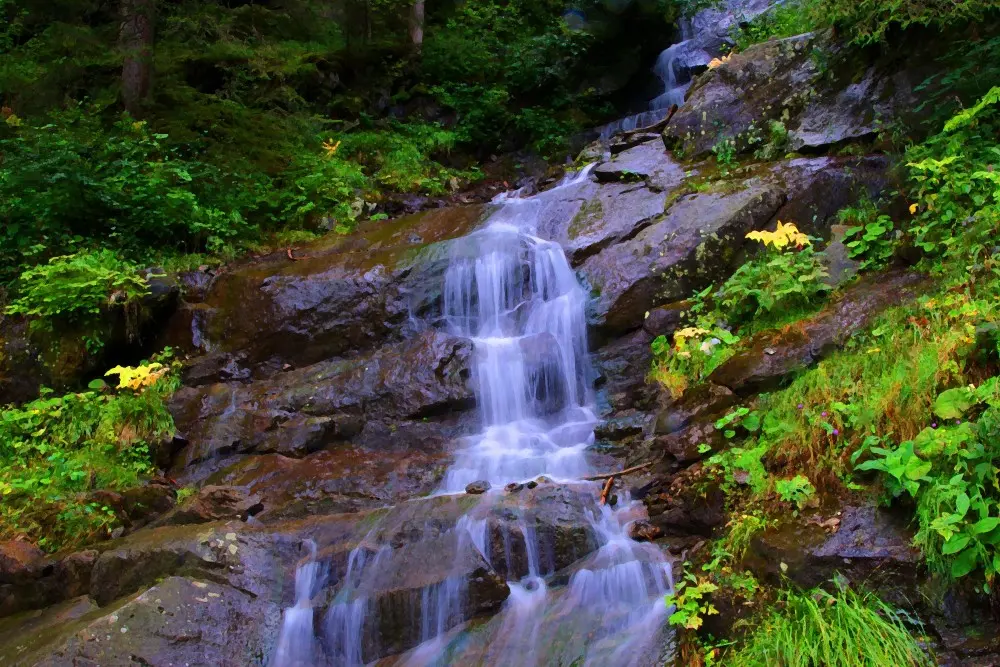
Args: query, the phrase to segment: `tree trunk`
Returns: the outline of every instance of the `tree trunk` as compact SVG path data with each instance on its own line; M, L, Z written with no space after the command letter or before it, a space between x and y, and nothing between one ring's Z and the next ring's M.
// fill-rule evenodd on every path
M409 21L409 30L411 42L414 50L417 53L421 52L424 35L425 7L425 0L413 0L410 10Z
M152 55L154 39L155 0L121 0L121 26L119 36L119 45L124 55L124 61L122 73L122 91L124 106L129 112L136 114L143 102L147 99L151 89L152 69Z

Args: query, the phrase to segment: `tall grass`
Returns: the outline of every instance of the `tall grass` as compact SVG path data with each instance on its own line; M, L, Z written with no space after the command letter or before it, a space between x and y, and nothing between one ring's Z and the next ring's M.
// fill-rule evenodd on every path
M748 637L743 647L728 657L725 664L742 667L920 667L934 664L903 625L897 613L873 594L860 595L849 589L840 589L836 595L819 589L805 593L789 593Z

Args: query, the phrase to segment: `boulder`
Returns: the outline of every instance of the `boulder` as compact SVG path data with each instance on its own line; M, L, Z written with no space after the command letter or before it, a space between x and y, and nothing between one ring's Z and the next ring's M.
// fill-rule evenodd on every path
M779 150L820 151L851 141L874 139L880 119L909 116L917 106L912 91L928 74L927 64L916 61L904 66L879 56L877 51L860 52L845 48L829 31L758 43L732 56L728 62L700 76L689 91L686 101L664 132L664 142L679 145L686 156L706 155L721 140L734 139L739 151L752 152L768 140L768 121L782 122L788 131L787 145L775 147Z
M486 493L491 488L491 484L487 481L483 480L470 483L465 488L465 492L468 494L477 495Z
M444 273L449 259L449 240L468 234L480 220L482 208L473 206L436 209L395 220L364 224L352 236L333 235L293 251L291 260L285 252L235 265L214 277L197 310L180 312L164 336L183 350L238 354L255 378L271 376L285 365L305 366L322 360L369 350L404 333L411 315L421 315L439 308ZM197 290L188 297L195 300L200 295Z
M0 541L0 584L16 584L40 575L45 563L45 553L29 542L18 540Z
M788 578L805 588L821 585L839 574L851 581L879 591L888 599L901 600L910 597L912 601L923 556L912 545L912 533L902 520L881 509L871 506L847 506L832 514L817 511L798 516L787 516L752 540L744 562L758 577L776 583Z
M178 430L190 442L174 461L173 470L178 479L199 481L233 461L235 456L256 453L277 453L299 457L337 443L353 442L361 446L404 449L409 443L427 450L453 439L463 428L449 412L461 412L474 404L469 377L472 342L429 331L412 340L390 345L357 359L324 362L245 385L239 383L217 384L179 390L171 404Z
M641 231L633 238L605 249L585 261L581 268L582 276L596 295L590 319L600 332L611 337L641 327L646 313L658 302L671 302L689 296L694 290L726 277L737 267L736 261L747 232L765 227L787 197L777 184L750 179L733 192L719 193L701 193L682 196L669 208L665 216Z
M715 419L709 419L691 424L678 431L657 437L654 442L653 449L669 454L677 463L684 465L698 461L726 447L727 441L723 433L714 426ZM716 415L722 417L723 412Z
M520 580L534 568L537 575L551 574L568 566L598 548L599 542L588 513L598 511L597 502L598 484L557 485L550 482L543 482L526 488L518 493L499 497L489 509L486 519L486 554L492 567L507 580Z
M680 431L693 421L720 414L737 402L737 398L729 388L708 382L698 385L685 393L682 397L676 400L667 399L667 406L660 410L656 417L654 431L655 435L669 435Z

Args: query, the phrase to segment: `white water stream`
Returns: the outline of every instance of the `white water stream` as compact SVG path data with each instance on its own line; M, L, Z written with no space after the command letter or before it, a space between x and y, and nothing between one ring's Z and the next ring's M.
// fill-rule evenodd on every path
M593 442L594 415L585 313L587 297L559 245L536 236L538 213L552 190L533 198L510 193L495 200L496 209L483 228L458 242L444 282L444 319L450 332L474 341L474 380L483 431L465 440L443 482L440 494L463 494L468 483L487 480L494 488L448 530L434 536L433 558L459 560L472 551L499 571L512 570L511 542L515 538L526 550L527 575L508 582L510 593L499 614L476 631L465 632L468 583L461 573L424 587L403 609L391 608L368 592L395 588L384 585L400 570L400 551L373 538L378 525L351 555L321 624L319 640L314 634L313 600L320 598L322 571L313 556L300 565L296 578L296 605L287 610L272 667L302 667L310 664L355 667L375 662L380 653L372 644L385 615L405 614L419 630L420 644L391 664L418 667L430 665L492 665L524 667L563 664L608 665L654 664L664 638L667 609L662 598L671 588L671 567L657 546L636 543L627 536L627 526L644 511L621 491L615 509L598 504L599 483L574 481L591 473L585 451ZM501 553L491 553L486 516L490 508L515 497L502 490L506 484L534 479L543 475L581 491L587 507L579 508L597 549L562 573L559 586L531 522L518 521L515 535L503 535ZM568 188L590 177L588 168L558 186Z

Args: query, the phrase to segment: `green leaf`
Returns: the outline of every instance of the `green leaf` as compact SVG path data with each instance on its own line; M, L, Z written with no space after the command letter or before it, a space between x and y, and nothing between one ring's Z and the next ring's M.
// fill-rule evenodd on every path
M107 386L106 382L100 379L96 379L88 383L88 388L92 390L104 390Z
M973 534L978 535L990 532L1000 526L1000 517L989 517L984 519L983 519L972 525L971 529Z
M961 517L965 516L970 506L970 501L969 496L963 492L958 495L956 499L956 513Z
M944 545L942 549L942 555L951 555L957 553L966 547L971 540L971 536L964 534L955 534Z
M942 392L935 401L933 412L941 419L957 419L962 417L974 404L973 398L969 389L965 387L960 387Z
M908 479L916 481L925 477L930 471L932 467L932 462L924 462L915 456L910 458L906 465L905 474Z
M952 564L951 573L953 577L958 578L965 576L975 569L977 561L977 555L975 547L970 547L961 553Z

